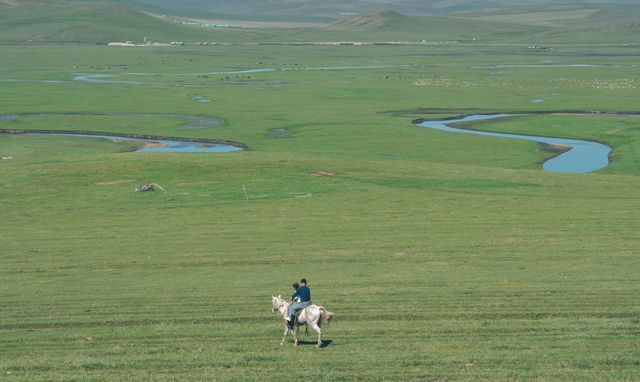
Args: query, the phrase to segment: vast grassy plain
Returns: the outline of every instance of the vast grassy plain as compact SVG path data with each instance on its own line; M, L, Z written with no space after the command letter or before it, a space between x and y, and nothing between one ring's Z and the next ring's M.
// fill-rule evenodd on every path
M0 129L76 129L226 139L247 143L248 151L224 154L146 154L130 152L131 143L72 137L0 135L0 155L14 158L0 161L0 261L0 379L13 380L530 380L637 380L640 360L640 269L637 209L640 183L640 117L603 115L531 115L475 126L479 128L593 139L611 144L613 164L593 174L555 174L541 171L541 163L549 154L534 143L437 132L410 123L428 111L436 117L486 111L510 112L592 110L639 112L637 46L614 45L600 47L558 46L548 51L517 44L505 46L227 46L124 49L96 46L0 46L0 115L59 114L0 120ZM283 323L270 312L270 295L288 293L287 285L301 277L309 278L315 301L337 314L337 320L325 329L326 347L279 345ZM224 127L183 130L181 118L135 117L125 113L196 115L224 118ZM157 182L170 192L166 209L159 193L134 193L134 184ZM82 74L111 75L96 83L73 80ZM268 72L231 73L256 69L276 69ZM312 176L322 170L334 176Z

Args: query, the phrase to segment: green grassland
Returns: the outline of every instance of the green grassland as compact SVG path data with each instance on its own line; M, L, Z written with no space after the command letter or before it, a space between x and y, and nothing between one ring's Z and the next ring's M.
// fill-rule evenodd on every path
M0 128L97 130L236 140L250 146L248 151L224 154L146 154L130 152L132 144L91 138L0 135L0 154L14 159L0 161L0 201L3 226L0 232L0 378L10 381L101 380L480 380L629 381L637 378L640 355L638 220L640 117L600 115L531 115L472 127L600 140L613 146L613 165L593 174L553 174L540 170L547 153L535 143L432 131L410 123L426 110L438 117L483 110L510 112L577 110L639 111L637 46L598 47L565 46L539 51L522 44L513 46L369 46L359 47L233 46L124 49L95 46L0 46L0 115L55 113L59 115L0 120ZM302 276L310 279L315 301L338 315L325 329L326 348L279 346L283 323L270 312L270 295L288 293L287 285ZM221 127L184 130L181 118L131 117L124 113L200 115L225 119ZM159 193L134 193L133 186L156 181L169 191L166 209ZM100 84L74 81L78 73L113 75ZM266 68L276 70L258 73L221 73ZM275 130L286 130L285 139L272 139ZM194 102L194 93L211 102ZM311 176L321 170L335 176ZM243 184L252 201L245 200Z

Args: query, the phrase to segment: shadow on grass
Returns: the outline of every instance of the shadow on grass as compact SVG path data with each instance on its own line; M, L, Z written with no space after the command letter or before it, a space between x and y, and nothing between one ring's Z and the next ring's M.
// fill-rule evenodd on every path
M298 345L301 346L308 346L313 345L313 346L317 345L317 341L311 341L299 340ZM323 340L323 344L322 344L321 348L325 348L331 345L332 344L332 340Z

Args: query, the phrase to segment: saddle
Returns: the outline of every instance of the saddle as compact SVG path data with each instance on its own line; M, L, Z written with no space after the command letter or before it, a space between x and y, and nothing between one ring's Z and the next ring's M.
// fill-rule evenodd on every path
M308 308L312 306L313 305L310 305L306 307L297 311L293 321L292 322L288 321L285 322L289 323L289 326L293 328L295 326L299 324L299 318L304 311Z

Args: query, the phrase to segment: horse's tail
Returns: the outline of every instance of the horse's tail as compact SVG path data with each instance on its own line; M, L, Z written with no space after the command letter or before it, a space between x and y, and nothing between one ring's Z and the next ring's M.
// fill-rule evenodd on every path
M321 323L330 323L335 316L335 314L325 309L324 307L320 306L319 308L321 312L321 317L320 319Z

